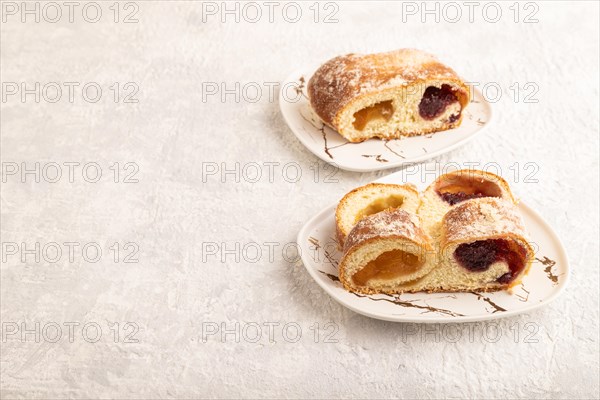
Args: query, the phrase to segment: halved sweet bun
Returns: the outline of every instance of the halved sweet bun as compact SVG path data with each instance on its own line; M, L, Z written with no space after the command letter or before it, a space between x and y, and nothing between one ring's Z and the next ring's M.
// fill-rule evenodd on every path
M455 205L467 200L477 198L501 198L514 204L515 200L507 182L501 177L492 173L479 170L465 169L450 172L439 177L423 192L421 205L418 212L423 222L425 231L432 237L437 237L443 216Z
M441 226L441 241L434 241L434 256L427 259L431 265L426 274L412 281L400 282L393 288L386 293L419 292L423 291L432 292L493 291L506 289L519 283L530 267L534 256L533 250L526 238L521 219L514 204L498 198L483 198L464 201L450 210L443 219Z
M346 237L355 225L363 218L387 209L391 209L400 208L415 215L420 203L419 194L415 187L411 185L383 184L379 183L372 183L353 190L344 196L338 205L336 211L336 229L338 244L342 249Z
M346 289L358 293L372 293L439 292L490 291L507 289L519 283L532 264L534 252L526 236L523 223L508 184L501 177L487 172L474 170L459 170L441 176L428 187L424 195L420 196L414 187L403 185L371 184L354 190L343 198L335 212L339 241L343 246L343 254L339 266L339 278ZM344 230L352 227L347 236Z
M357 293L398 293L398 287L405 283L415 281L427 274L434 266L431 246L428 238L420 228L418 217L401 209L394 209L380 212L366 217L358 222L349 234L344 247L344 253L339 265L339 278L346 289Z
M440 247L441 269L445 278L439 285L443 289L464 291L471 290L496 290L505 289L519 283L530 267L534 257L534 252L526 237L522 220L514 203L500 198L489 197L464 201L453 208L443 217Z
M324 122L335 129L350 142L359 142L375 137L386 139L398 138L402 136L418 135L450 129L459 126L462 120L462 111L470 103L470 91L466 84L453 70L441 63L432 55L416 49L401 49L395 51L368 55L350 54L329 60L317 70L308 82L308 93L312 107L316 113Z

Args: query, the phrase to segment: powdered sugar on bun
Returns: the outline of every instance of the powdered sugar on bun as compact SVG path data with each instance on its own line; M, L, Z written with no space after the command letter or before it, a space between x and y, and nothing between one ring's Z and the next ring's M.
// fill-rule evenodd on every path
M524 228L522 219L513 203L499 198L482 198L478 199L468 200L455 206L444 216L442 224L443 228L443 238L444 242L461 241L468 239L474 240L478 238L497 237L507 234L525 236Z
M431 54L416 49L401 49L391 52L365 55L351 54L334 58L320 67L309 80L308 91L311 104L318 116L327 124L331 126L350 141L361 141L371 137L396 138L402 135L413 135L449 129L460 124L462 110L469 102L470 91L463 81L452 69L441 63ZM440 88L447 87L450 104L446 104L434 119L422 118L419 112L419 106L428 87ZM383 111L371 108L382 102L389 102ZM360 117L362 126L357 128L356 123ZM358 114L362 110L367 110L367 116Z
M451 173L442 176L426 191L416 215L399 208L387 209L364 217L357 222L347 236L343 248L343 255L339 265L339 279L348 290L361 293L388 293L460 291L490 291L507 289L519 283L533 262L534 251L527 238L523 222L508 185L501 177L481 171L468 170ZM378 184L357 189L343 198L343 206L363 210L364 190L376 188ZM452 204L442 198L444 194L451 194Z
M345 243L344 252L356 245L376 237L381 238L397 236L401 236L429 248L429 239L420 227L420 219L415 215L400 209L388 210L366 217L358 222L348 235Z

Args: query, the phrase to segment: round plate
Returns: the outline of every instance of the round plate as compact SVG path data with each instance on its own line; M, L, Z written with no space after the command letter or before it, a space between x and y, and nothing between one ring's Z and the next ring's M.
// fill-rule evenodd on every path
M346 291L339 282L337 266L341 255L338 251L335 236L335 212L336 204L327 207L309 221L300 231L297 239L303 264L313 279L331 296L342 305L356 312L373 318L391 321L429 323L466 322L488 320L524 313L547 304L559 295L566 286L569 274L567 254L561 242L552 229L539 214L521 202L518 205L532 244L536 251L535 260L528 274L520 285L513 287L511 291L455 293L418 293L395 295L360 295ZM405 182L406 174L400 171L376 181L383 183L414 183L421 191L428 183Z
M280 108L286 122L301 143L319 158L342 169L361 172L387 169L422 161L438 156L458 147L482 132L490 123L492 116L490 104L476 88L473 92L474 96L469 106L465 109L462 124L457 128L428 135L389 140L372 139L359 143L350 143L335 131L324 124L314 112L310 106L306 92L306 85L317 67L300 70L291 74L282 84L279 97Z

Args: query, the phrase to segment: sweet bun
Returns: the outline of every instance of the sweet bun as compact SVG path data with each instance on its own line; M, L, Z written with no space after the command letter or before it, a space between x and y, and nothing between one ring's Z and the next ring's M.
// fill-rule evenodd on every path
M307 89L312 108L322 120L350 142L360 142L370 138L394 139L403 136L419 135L451 129L461 124L464 108L470 103L470 90L463 80L450 68L440 62L432 55L416 49L401 49L394 51L368 55L352 54L337 57L323 64L309 80Z
M355 189L342 199L336 213L339 238L343 229L353 226L344 240L342 258L339 264L339 278L346 289L358 293L383 293L388 294L425 291L434 292L494 291L507 289L519 283L530 267L534 258L534 251L527 238L524 226L508 184L499 176L482 171L462 170L443 175L430 185L419 201L419 193L411 186L374 184ZM409 197L398 205L389 200L407 193ZM413 206L420 204L415 215Z
M387 209L391 209L400 208L415 215L420 204L419 193L413 185L401 185L393 184L371 183L353 190L344 196L339 203L336 209L336 234L338 242L340 248L343 247L345 239L348 234L360 219Z
M370 215L359 221L349 234L344 247L344 255L339 265L339 278L346 289L354 292L365 293L396 293L402 284L416 280L427 274L434 267L434 263L431 259L432 248L429 239L421 229L418 217L401 209L392 209Z
M501 177L492 173L473 169L462 169L443 174L427 187L421 197L422 201L418 212L423 222L425 231L434 238L440 232L439 225L443 217L453 206L469 199L491 197L500 198L515 204L515 199L507 182Z
M440 247L440 270L446 279L436 283L438 289L466 291L484 291L504 289L518 284L529 269L533 261L534 251L527 239L522 220L514 204L498 198L489 197L465 201L455 206L444 217L442 223Z

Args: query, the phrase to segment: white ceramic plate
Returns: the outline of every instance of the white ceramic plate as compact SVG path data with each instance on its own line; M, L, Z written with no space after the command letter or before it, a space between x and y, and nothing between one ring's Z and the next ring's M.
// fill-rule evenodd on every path
M492 114L490 105L478 90L474 89L474 97L470 105L465 109L463 121L460 127L450 130L429 135L390 140L371 139L360 143L350 143L332 129L324 125L311 108L306 95L306 84L316 67L303 69L293 73L282 84L279 97L280 108L285 120L300 142L321 159L342 169L359 172L381 170L426 160L447 152L465 143L483 131L490 123Z
M530 311L548 303L559 295L566 285L569 273L568 261L565 249L552 229L541 216L520 201L518 206L536 252L535 261L521 285L514 287L511 293L505 291L485 293L420 293L396 295L361 295L350 293L344 289L338 279L337 265L340 258L335 239L335 204L327 207L309 221L301 230L298 236L298 242L304 266L315 281L331 296L342 305L356 312L370 317L389 321L431 323L464 322L487 320L509 316ZM405 183L402 170L376 181L386 183ZM428 183L411 182L422 190Z

